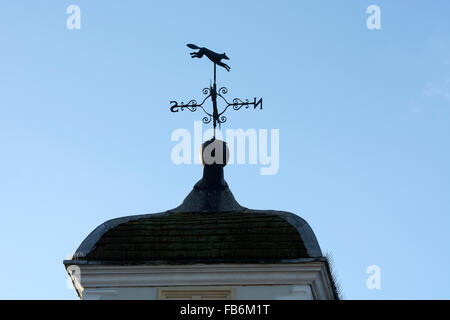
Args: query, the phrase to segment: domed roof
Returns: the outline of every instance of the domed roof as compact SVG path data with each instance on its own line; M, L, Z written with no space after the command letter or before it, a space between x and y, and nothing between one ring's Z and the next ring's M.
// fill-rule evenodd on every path
M188 262L216 263L221 262L275 262L285 260L316 257L322 256L316 240L310 228L304 220L288 212L272 211L263 211L244 209L240 211L232 212L200 213L196 212L185 213L168 211L163 213L128 217L111 220L101 225L89 235L79 248L72 260L115 263Z
M313 231L305 220L292 213L282 211L264 210L254 210L243 207L238 204L223 177L223 165L213 164L205 165L202 178L179 207L161 213L131 216L110 220L97 227L82 243L72 258L71 263L118 264L179 263L265 263L289 261L322 257L322 253Z

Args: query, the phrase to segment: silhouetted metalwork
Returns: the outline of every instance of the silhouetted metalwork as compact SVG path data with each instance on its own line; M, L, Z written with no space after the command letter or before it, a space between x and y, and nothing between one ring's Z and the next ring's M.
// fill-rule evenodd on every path
M192 44L188 44L187 46L192 49L197 49L200 51L191 53L191 58L202 58L204 55L212 61L214 65L214 83L209 88L205 88L201 91L206 95L200 103L193 99L186 103L183 102L179 103L176 101L170 101L171 105L169 109L173 112L184 111L184 109L194 112L200 108L207 115L201 120L206 124L213 122L214 136L215 138L216 126L226 122L227 118L223 115L230 106L235 110L239 110L243 107L248 108L253 105L254 109L258 107L262 108L262 97L258 101L255 97L253 101L247 99L243 100L235 97L230 103L224 96L228 93L228 89L226 87L222 87L217 91L216 76L216 65L223 66L227 71L231 70L229 66L221 61L223 59L229 60L225 53L219 54L213 51L203 47L201 48ZM208 98L210 97L213 105L213 112L211 113L206 110L203 105ZM227 104L221 112L218 111L217 102L217 97L220 97Z
M194 58L202 58L204 54L206 56L214 63L225 68L228 71L230 71L230 67L226 64L220 61L223 59L228 60L230 60L229 59L225 53L221 54L219 54L215 52L204 47L199 47L193 44L187 44L188 47L192 49L199 49L199 51L190 53L191 57Z

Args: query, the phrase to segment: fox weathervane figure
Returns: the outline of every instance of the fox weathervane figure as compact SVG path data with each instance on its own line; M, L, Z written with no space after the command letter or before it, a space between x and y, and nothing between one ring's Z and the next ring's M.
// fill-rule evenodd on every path
M214 83L208 88L204 88L202 91L206 96L200 104L195 100L190 100L188 103L184 104L184 102L179 103L176 101L170 101L171 105L170 110L174 112L182 111L187 108L189 111L194 112L200 107L206 115L202 118L203 123L207 124L213 121L214 139L216 135L216 125L226 122L227 118L223 114L231 105L234 110L238 110L245 106L247 109L251 104L255 109L259 106L262 110L262 97L257 101L255 97L252 103L248 99L242 100L238 98L234 98L230 104L224 96L228 91L227 87L222 87L217 91L216 76L216 64L224 68L228 71L230 71L230 67L221 61L222 59L229 60L229 59L225 53L219 54L211 50L204 47L199 47L193 44L186 44L189 48L200 51L190 53L192 58L201 58L204 56L208 57L214 64ZM203 106L204 102L210 97L213 105L213 112L211 113L205 110ZM226 104L225 108L220 113L217 106L217 97L222 98Z
M230 67L226 64L221 62L222 59L229 60L229 59L225 53L221 54L219 54L208 49L204 47L201 48L193 44L187 44L187 48L188 47L192 49L199 49L199 51L190 53L191 57L194 58L202 58L204 54L206 56L214 63L225 68L228 71L230 71Z

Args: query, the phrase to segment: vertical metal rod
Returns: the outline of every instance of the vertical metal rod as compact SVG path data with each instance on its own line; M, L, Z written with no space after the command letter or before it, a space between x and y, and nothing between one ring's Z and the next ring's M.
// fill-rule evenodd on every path
M214 86L216 86L216 63L214 63Z
M216 89L216 63L214 63L214 80L212 98L213 96L213 109L214 107L213 116L213 120L214 136L214 140L216 137L216 123L218 115L217 107L216 94L217 94Z

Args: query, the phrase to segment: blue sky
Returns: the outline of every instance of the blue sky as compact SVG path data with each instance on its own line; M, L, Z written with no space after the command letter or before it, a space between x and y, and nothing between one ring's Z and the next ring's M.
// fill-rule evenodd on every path
M191 60L186 42L228 53L231 73L219 70L218 81L230 89L229 97L264 97L264 110L231 112L224 127L280 129L280 169L277 175L261 176L257 165L228 165L225 176L237 200L244 206L257 209L276 209L294 212L309 221L324 252L331 252L345 299L412 299L449 298L450 234L450 128L450 2L442 0L428 1L349 0L345 1L99 1L14 1L0 4L0 182L1 299L76 299L76 292L66 287L67 276L62 262L96 226L109 219L122 216L163 211L178 206L201 175L200 165L174 165L170 160L172 130L179 128L193 129L193 121L201 119L199 114L169 112L169 100L201 97L201 89L209 84L212 66L204 60ZM369 31L366 27L366 8L372 4L380 5L382 29ZM81 7L81 30L66 29L66 8L73 3ZM366 268L373 264L381 266L381 290L366 289Z

